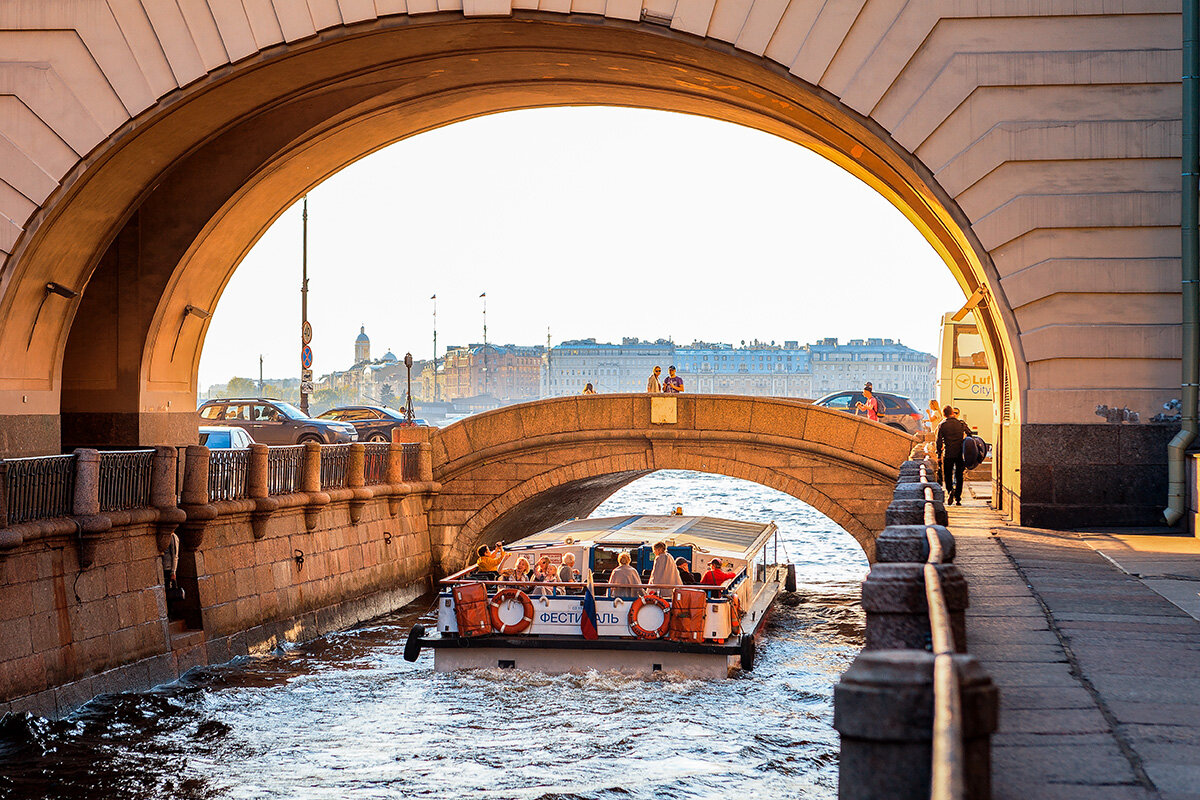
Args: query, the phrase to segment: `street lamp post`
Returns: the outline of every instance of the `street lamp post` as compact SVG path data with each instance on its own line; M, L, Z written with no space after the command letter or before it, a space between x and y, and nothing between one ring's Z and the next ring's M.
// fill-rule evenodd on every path
M412 424L414 419L414 413L412 399L412 390L411 371L413 364L413 358L411 353L406 353L404 360L407 372L407 393L405 413L407 423Z

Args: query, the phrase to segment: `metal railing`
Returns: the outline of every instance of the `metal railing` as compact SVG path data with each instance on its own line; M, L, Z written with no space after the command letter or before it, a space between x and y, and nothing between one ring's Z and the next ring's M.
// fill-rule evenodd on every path
M327 445L321 447L320 458L320 489L343 488L347 485L347 477L349 458L349 444Z
M387 464L390 447L389 443L364 443L364 485L376 485L386 483L387 479Z
M402 457L402 480L406 482L417 482L420 478L419 460L420 448L420 444L416 443L404 443L402 446L401 459Z
M7 522L11 525L38 519L70 515L73 509L75 466L75 455L70 454L55 456L4 459L7 511Z
M208 492L210 501L244 499L247 495L247 479L250 451L246 449L221 449L210 451L209 462Z
M270 447L268 451L267 479L268 495L288 494L300 491L303 467L304 445L293 445L291 446Z
M102 512L115 511L150 506L153 450L132 450L128 451L100 451L99 456L99 505Z
M965 785L962 717L960 687L953 658L955 649L950 617L938 569L943 560L941 541L937 534L934 493L926 473L924 464L919 471L925 500L924 520L930 553L924 566L924 579L934 657L934 712L932 746L931 800L960 800L965 797Z

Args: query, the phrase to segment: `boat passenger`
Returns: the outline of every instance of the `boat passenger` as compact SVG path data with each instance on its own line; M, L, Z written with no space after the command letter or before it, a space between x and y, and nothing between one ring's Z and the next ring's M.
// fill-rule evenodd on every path
M524 557L520 557L515 564L514 568L504 571L501 576L503 580L519 583L524 585L517 588L528 589L528 584L532 578L529 561Z
M499 568L505 556L502 543L497 543L494 549L490 549L485 545L481 545L476 552L478 556L475 577L480 580L497 580L499 573Z
M696 582L695 577L693 576L687 559L683 557L678 557L676 561L680 576L681 583L684 585L694 585Z
M727 572L722 569L722 561L718 558L713 558L710 562L710 567L701 580L702 585L720 586L726 582L736 577L736 573L731 572Z
M541 596L554 594L553 588L544 585L538 586L535 584L551 584L557 581L556 571L550 560L549 556L543 556L538 559L533 575L534 587L535 594Z
M667 543L659 541L652 546L655 557L650 577L647 583L654 585L669 586L681 585L682 581L679 573L679 569L674 560L667 552Z
M640 589L633 587L640 587L642 583L637 571L631 565L631 555L627 552L623 552L618 555L618 567L613 570L608 582L612 584L618 584L622 587L632 587L630 588L613 588L611 592L612 596L628 599L636 599L641 593Z
M559 583L574 583L579 582L580 578L579 572L573 568L576 560L574 553L568 553L563 556L563 560L562 564L559 568L557 577ZM582 592L578 589L566 589L565 594L578 594Z

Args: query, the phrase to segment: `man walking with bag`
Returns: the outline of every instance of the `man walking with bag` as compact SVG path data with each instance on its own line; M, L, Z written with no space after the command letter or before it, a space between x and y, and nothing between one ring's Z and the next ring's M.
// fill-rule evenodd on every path
M948 404L943 410L945 418L938 427L936 438L936 448L938 457L941 463L947 500L946 505L961 505L961 499L965 466L963 458L963 441L971 432L967 425L957 418L957 411Z

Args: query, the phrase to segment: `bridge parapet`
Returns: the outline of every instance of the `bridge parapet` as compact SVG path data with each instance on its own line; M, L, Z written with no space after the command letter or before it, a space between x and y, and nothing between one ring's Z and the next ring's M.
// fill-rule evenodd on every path
M873 557L873 536L884 527L884 514L900 465L911 452L913 438L892 428L797 400L715 395L608 394L571 396L511 406L462 420L431 434L432 478L442 486L430 517L432 540L443 570L458 568L480 540L510 539L575 516L586 516L609 495L641 476L660 469L682 469L718 473L753 481L801 498L830 517L858 540L869 557Z

